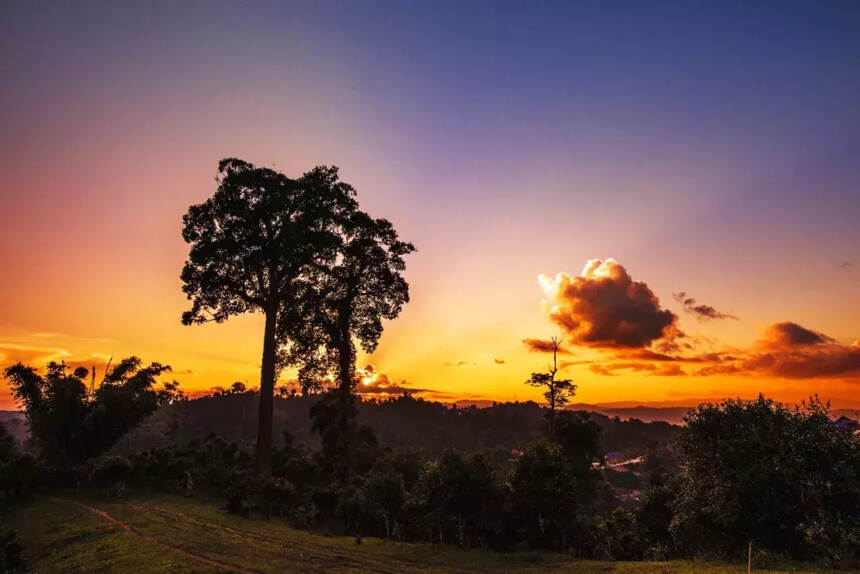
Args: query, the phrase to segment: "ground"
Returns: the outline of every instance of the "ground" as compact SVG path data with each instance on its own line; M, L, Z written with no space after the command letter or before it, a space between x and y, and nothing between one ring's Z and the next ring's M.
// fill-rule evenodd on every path
M502 554L420 544L408 544L368 538L359 546L352 537L324 536L294 529L276 520L249 519L228 514L213 505L169 495L138 494L112 498L76 493L62 493L52 497L42 496L0 518L17 531L34 572L178 572L182 573L239 572L365 572L388 573L424 572L563 572L578 574L605 572L632 573L657 572L671 574L691 573L722 574L746 572L746 565L676 561L663 563L593 562L569 560L557 554L524 553Z

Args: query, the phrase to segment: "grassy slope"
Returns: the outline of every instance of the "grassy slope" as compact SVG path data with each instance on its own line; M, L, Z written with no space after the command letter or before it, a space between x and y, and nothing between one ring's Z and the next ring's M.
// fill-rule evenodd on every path
M744 572L746 567L676 561L667 563L604 563L567 560L558 555L529 553L505 554L367 539L358 547L352 538L323 536L293 529L279 522L248 519L227 514L214 507L178 497L162 495L130 496L114 499L77 495L62 495L103 511L132 528L131 532L86 509L67 501L40 498L3 519L18 531L34 572L223 572L227 571L292 572L320 571L325 572L479 572L483 571L596 573L601 572L636 573L642 572L726 574ZM209 562L195 560L189 553Z

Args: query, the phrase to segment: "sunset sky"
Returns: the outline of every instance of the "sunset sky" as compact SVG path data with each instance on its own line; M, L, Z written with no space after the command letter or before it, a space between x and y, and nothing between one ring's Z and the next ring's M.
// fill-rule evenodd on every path
M296 176L318 164L338 165L366 211L389 220L419 250L407 259L412 301L386 329L376 353L360 360L391 380L439 399L538 400L540 392L522 383L550 360L536 340L564 337L564 373L580 385L576 401L686 404L708 398L764 394L792 402L817 393L837 406L860 408L860 2L450 2L358 2L354 3L56 2L50 11L34 2L3 2L0 42L0 365L58 359L89 365L132 354L170 364L185 391L201 391L239 381L258 385L263 317L241 316L222 324L182 327L179 315L188 307L178 277L188 250L179 233L184 210L214 193L217 160L234 156ZM0 408L14 408L7 389L0 383Z

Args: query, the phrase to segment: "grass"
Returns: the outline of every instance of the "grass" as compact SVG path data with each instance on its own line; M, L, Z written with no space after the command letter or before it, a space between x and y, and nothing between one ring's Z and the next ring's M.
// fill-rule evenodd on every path
M656 572L670 574L735 574L747 571L745 565L682 561L662 562L610 562L576 561L551 553L496 553L420 544L411 544L366 538L360 546L350 537L324 536L294 529L274 520L266 521L230 515L214 506L174 496L159 494L138 494L116 499L78 493L63 493L61 499L41 497L3 517L5 523L17 530L33 572L177 572L181 573L240 572L367 572L388 573L431 572L512 572L519 573L564 572L574 574ZM81 504L104 511L110 517L100 516Z

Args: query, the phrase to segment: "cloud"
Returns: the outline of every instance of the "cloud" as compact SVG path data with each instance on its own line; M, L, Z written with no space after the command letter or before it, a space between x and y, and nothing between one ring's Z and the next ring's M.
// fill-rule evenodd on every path
M823 344L834 343L835 340L821 333L807 329L793 322L785 321L772 324L765 332L764 337L759 343L760 346L779 349Z
M593 373L602 376L618 376L613 372L600 364L594 363L589 366L589 370Z
M677 326L677 315L662 307L657 297L644 282L634 281L624 267L613 259L594 260L588 262L579 276L573 277L561 272L553 278L540 275L539 281L546 295L542 307L552 321L562 328L567 342L586 346L601 351L602 360L586 362L593 373L603 376L615 376L622 371L645 373L651 376L705 376L724 375L792 379L838 378L860 382L860 341L848 346L825 334L789 321L772 323L756 343L745 349L724 347L704 337L687 337ZM708 305L701 304L684 292L673 295L687 311L702 320L735 318ZM552 342L527 338L524 342L531 350L538 352L552 351ZM568 362L564 367L582 363Z
M444 366L453 367L468 367L477 366L477 363L469 361L462 360L457 362L446 362Z
M637 362L596 363L591 363L589 368L593 373L604 376L615 376L618 371L627 371L644 373L650 376L682 376L686 375L679 365L674 363L658 365L646 362Z
M684 335L676 327L677 317L672 311L662 308L657 297L644 282L634 281L623 266L613 259L594 259L587 262L581 274L575 277L560 272L554 279L541 274L538 279L546 297L543 303L544 309L551 319L562 328L570 342L597 348L645 348L656 342L669 342Z
M58 338L73 339L83 341L110 343L117 342L113 339L100 337L84 337L55 332L37 332L29 334L29 337L39 339Z
M736 316L719 311L710 305L698 304L697 300L682 291L673 295L674 299L683 305L684 311L694 316L700 321L705 321L719 319L738 319Z
M52 361L60 361L71 355L66 349L54 347L43 347L17 344L13 343L0 343L0 364L7 366L20 362L29 365L35 365L40 366Z
M563 370L573 366L584 365L589 365L594 363L588 360L578 360L576 361L561 361L558 366L560 370Z
M772 324L765 331L762 338L749 349L725 356L701 368L694 373L699 376L722 375L757 375L789 379L806 379L836 377L855 377L860 374L860 344L845 345L824 334L787 321Z
M685 376L688 374L677 364L669 364L667 365L662 365L654 369L649 375L656 376Z
M410 387L407 386L405 380L399 383L392 381L386 373L379 372L374 365L368 364L362 369L357 369L357 374L359 378L359 383L356 388L356 393L360 395L371 396L383 396L409 394L438 393L434 390Z
M554 344L552 340L535 339L527 338L522 341L531 352L552 353L554 349ZM562 345L559 345L558 354L563 355L574 355L571 351Z

